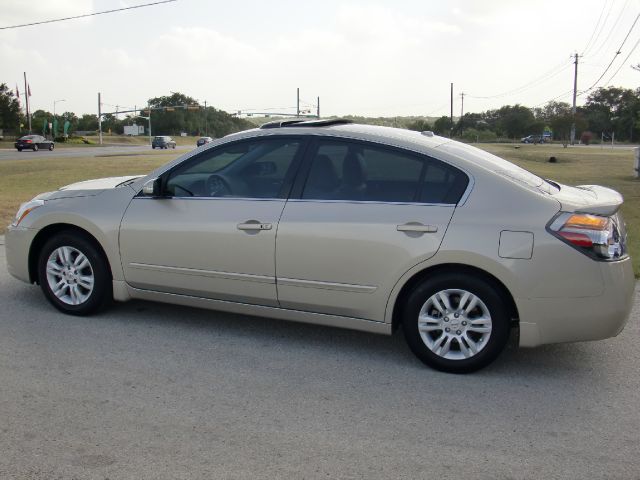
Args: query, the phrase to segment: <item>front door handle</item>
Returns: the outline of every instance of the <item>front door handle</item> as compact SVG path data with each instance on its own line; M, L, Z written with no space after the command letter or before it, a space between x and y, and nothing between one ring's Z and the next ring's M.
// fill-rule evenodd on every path
M434 225L426 225L416 222L411 222L401 225L397 225L397 231L404 232L432 233L438 232L438 227Z
M237 224L237 228L240 230L247 231L253 231L272 230L272 223L262 223L258 221L254 220L250 220L246 222Z

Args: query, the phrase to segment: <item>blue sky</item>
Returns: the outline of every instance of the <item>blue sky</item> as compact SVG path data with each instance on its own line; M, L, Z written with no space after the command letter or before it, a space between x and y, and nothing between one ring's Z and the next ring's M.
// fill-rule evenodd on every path
M608 65L640 10L640 0L526 1L419 1L407 0L385 1L234 1L179 0L169 4L53 24L0 31L0 81L23 90L22 72L26 70L31 86L33 107L52 110L54 100L65 99L55 109L95 114L100 90L106 110L143 104L148 98L179 91L227 111L294 108L297 86L305 105L312 105L320 95L323 115L357 114L376 116L449 114L449 82L454 82L456 116L460 110L460 93L465 91L465 111L480 111L508 104L540 105L553 98L570 102L573 76L570 53L585 53L579 64L579 91L591 86ZM80 14L145 3L150 0L30 0L27 17L23 0L2 0L0 26ZM640 39L640 20L599 85L605 86L617 70L610 84L636 89L640 81L640 73L629 67L640 62L640 48L631 51Z

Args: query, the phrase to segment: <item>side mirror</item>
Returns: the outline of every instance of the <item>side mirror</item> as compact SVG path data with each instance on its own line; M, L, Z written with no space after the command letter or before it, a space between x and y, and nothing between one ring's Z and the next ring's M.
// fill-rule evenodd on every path
M142 192L143 196L157 197L161 196L161 182L160 178L155 178L148 181L143 185Z

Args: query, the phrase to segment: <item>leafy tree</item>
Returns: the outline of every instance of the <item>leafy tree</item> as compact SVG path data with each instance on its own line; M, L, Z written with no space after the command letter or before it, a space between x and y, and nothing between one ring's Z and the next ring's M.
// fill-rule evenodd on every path
M81 118L78 119L77 124L77 128L74 130L87 131L94 131L98 129L98 120L97 115L93 114L83 114Z
M450 135L453 127L450 117L446 116L442 116L435 121L433 128L435 133L439 135Z
M534 123L535 119L531 110L527 107L518 104L511 106L509 105L501 107L497 112L497 131L498 135L502 134L510 138L515 138L520 137L528 133L530 126Z
M203 135L207 133L212 136L219 137L238 131L250 128L253 126L249 121L232 116L227 113L211 107L204 108L193 98L178 92L169 95L149 99L149 104L152 109L151 114L152 132L160 135L165 134L175 135L185 132L192 135Z
M423 119L417 119L409 122L406 127L407 129L417 131L428 131L432 130L432 128L431 124L427 121Z
M70 121L69 133L73 132L77 130L78 122L78 118L76 114L72 112L64 112L63 114L58 116L59 122L59 131L63 131L65 121Z
M21 114L20 106L18 100L14 95L13 91L3 82L0 86L0 128L5 129L14 129L18 130L20 126Z
M31 118L32 130L34 134L39 134L46 135L50 133L48 124L53 122L53 116L51 112L45 111L40 109L31 113Z
M599 88L590 94L585 105L581 110L588 122L588 130L595 132L615 133L615 137L621 140L632 140L638 137L638 120L640 113L640 89L633 90L616 87L609 87L605 88Z

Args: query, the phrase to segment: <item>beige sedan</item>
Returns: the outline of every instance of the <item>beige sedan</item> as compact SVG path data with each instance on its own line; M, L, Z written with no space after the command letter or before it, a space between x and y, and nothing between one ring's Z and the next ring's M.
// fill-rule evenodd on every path
M469 372L486 366L500 354L514 328L523 348L549 343L603 339L620 333L631 310L634 277L626 246L625 225L618 212L623 198L616 192L600 186L568 186L545 180L489 153L433 134L353 124L341 120L281 122L225 137L187 154L147 175L86 181L40 195L21 206L5 237L9 272L23 281L39 284L48 300L61 311L77 315L91 314L114 300L142 299L389 334L401 327L412 350L427 365L450 372Z

